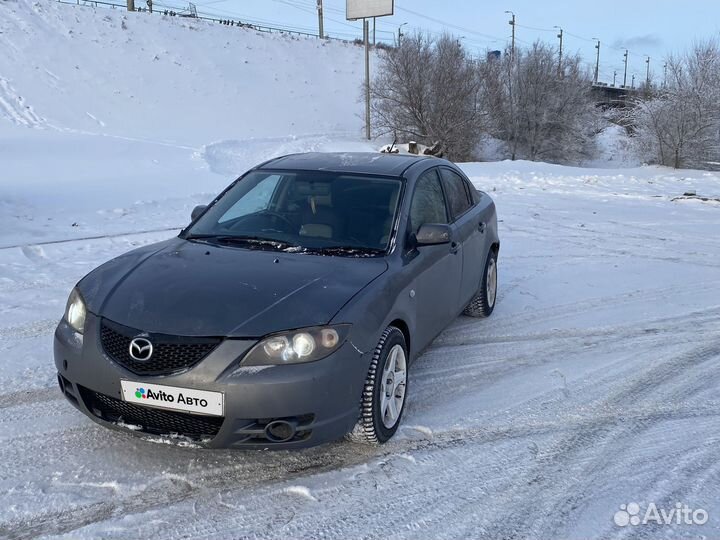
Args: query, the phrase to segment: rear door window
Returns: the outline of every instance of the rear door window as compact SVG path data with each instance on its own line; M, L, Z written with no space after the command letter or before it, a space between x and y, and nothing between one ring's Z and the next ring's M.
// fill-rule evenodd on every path
M442 168L441 173L443 184L448 201L453 220L465 213L471 207L473 203L464 181L462 177L450 169Z
M442 189L436 169L432 169L422 174L417 182L410 209L410 220L411 230L416 233L421 225L428 223L441 224L448 224L448 219L445 200Z

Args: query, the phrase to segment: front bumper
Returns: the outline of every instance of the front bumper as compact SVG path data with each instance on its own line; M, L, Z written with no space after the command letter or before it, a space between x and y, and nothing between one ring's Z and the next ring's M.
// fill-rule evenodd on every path
M164 376L139 376L123 368L105 354L100 343L100 318L88 313L84 336L77 334L63 321L57 327L54 340L54 355L61 389L72 404L99 424L141 435L188 436L182 431L203 432L203 436L188 435L197 443L212 448L298 448L312 446L337 439L348 433L358 421L360 400L370 361L370 353L361 353L348 340L336 352L322 360L305 364L263 367L249 367L233 372L239 358L255 344L256 340L227 339L197 365L182 373ZM211 417L131 404L122 400L121 383L123 379L140 383L157 384L224 393L224 417ZM277 442L267 435L266 426L277 419L296 427L295 435L285 442Z

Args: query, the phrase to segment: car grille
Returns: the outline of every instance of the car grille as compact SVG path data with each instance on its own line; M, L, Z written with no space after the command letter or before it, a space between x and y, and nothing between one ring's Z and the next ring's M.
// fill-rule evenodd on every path
M115 423L119 422L132 426L139 426L141 431L158 435L181 435L197 441L214 437L219 431L224 419L223 417L206 416L159 409L137 405L116 399L93 391L78 385L79 390L86 407L97 417L106 421Z
M197 337L177 336L161 334L150 334L103 319L100 326L100 335L102 347L106 354L114 361L133 373L140 375L168 375L189 369L198 363L217 347L222 339L211 337ZM146 337L153 344L153 351L150 359L143 361L138 361L132 358L129 353L130 341L140 335Z

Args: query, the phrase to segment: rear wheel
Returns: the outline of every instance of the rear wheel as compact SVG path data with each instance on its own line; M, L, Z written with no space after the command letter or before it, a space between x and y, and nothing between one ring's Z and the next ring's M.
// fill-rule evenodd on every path
M380 444L390 439L397 430L403 413L407 391L408 367L408 355L404 336L400 330L394 327L387 327L384 332L374 352L364 387L361 404L361 416L354 432L363 443Z
M497 250L491 249L488 255L483 275L478 293L473 298L464 310L464 314L469 316L481 318L487 317L493 312L495 304L497 292Z

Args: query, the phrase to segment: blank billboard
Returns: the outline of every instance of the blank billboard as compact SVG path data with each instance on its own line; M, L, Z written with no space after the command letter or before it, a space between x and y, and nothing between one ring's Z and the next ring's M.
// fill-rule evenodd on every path
M394 0L346 0L346 19L352 20L393 15L394 9Z

